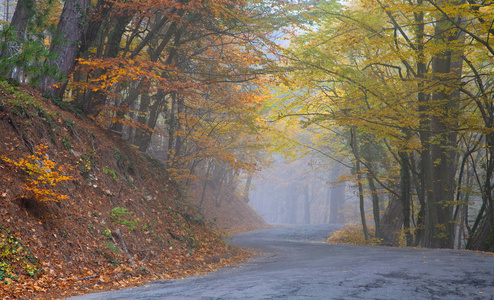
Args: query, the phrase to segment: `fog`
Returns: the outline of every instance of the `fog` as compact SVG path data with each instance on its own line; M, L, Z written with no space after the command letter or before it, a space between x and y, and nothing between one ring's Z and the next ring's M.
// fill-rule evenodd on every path
M253 181L253 186L249 195L249 205L267 222L274 225L287 224L326 224L359 223L358 200L357 190L350 181L342 181L347 178L351 170L337 163L321 166L306 158L288 162L278 156L273 161L271 167L263 170ZM372 209L369 203L368 208Z

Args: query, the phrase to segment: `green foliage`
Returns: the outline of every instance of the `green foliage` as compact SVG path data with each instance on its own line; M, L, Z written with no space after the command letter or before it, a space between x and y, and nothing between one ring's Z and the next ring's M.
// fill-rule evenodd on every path
M66 127L73 129L75 126L75 121L72 119L64 119L64 120Z
M84 159L86 158L81 157L77 162L78 167L79 165L80 173L86 177L90 175L89 174L91 171L91 161L89 160Z
M160 160L154 157L153 156L146 153L143 153L143 156L151 163L161 169L161 172L163 172L166 174L168 174L168 172L166 168L166 165Z
M122 225L126 227L130 230L134 230L139 222L139 220L134 217L126 208L120 207L117 207L113 208L110 214L111 219L115 224Z
M54 140L56 140L54 133L57 132L58 128L57 123L55 120L55 118L56 114L55 114L50 111L45 110L42 106L41 108L39 108L38 116L45 122L49 125L52 130L49 131L50 135L50 137Z
M36 259L24 245L6 228L0 226L0 280L7 284L10 278L12 280L18 280L18 276L21 274L27 274L30 276L38 276L44 272Z
M94 250L99 254L103 256L104 258L108 260L108 262L112 264L114 267L118 267L119 266L119 262L114 258L110 255L106 253L103 250L99 249Z
M88 148L87 152L82 155L77 162L81 175L82 175L87 178L89 177L93 167L95 165L96 161L96 153L92 148Z
M111 230L109 229L102 229L101 231L102 235L104 235L106 240L103 244L111 251L115 253L119 252L120 249L118 247L115 243L111 236Z
M114 169L110 169L108 166L104 166L103 169L104 173L111 176L115 181L118 181L119 180L116 172Z
M107 229L102 229L101 232L107 239L110 239L111 237L111 230Z
M133 165L131 161L128 156L123 153L120 149L115 148L114 151L114 157L117 162L118 167L123 171L128 171L129 169L133 169Z
M35 101L33 96L23 91L19 91L14 84L10 83L9 80L0 80L0 93L3 94L11 95L11 97L8 97L6 101L2 98L2 103L7 103L13 106L12 113L19 116L26 117L28 116L28 108L31 107L38 109L42 109L41 105Z
M105 242L104 243L105 247L106 247L111 251L115 253L119 252L119 251L118 247L112 242L109 241Z
M195 234L193 228L189 225L189 220L191 220L191 216L186 213L181 213L175 210L169 209L169 210L173 215L173 220L176 225L182 229L186 233L185 237L180 236L180 241L184 242L183 246L192 249L199 247L199 243L198 239ZM198 222L196 218L194 222Z
M40 83L41 77L48 74L56 76L58 70L52 67L48 67L44 62L48 59L52 58L53 56L44 42L44 35L40 34L34 34L28 35L27 39L23 41L18 41L15 32L11 27L5 26L0 31L0 74L11 77L13 70L22 71L24 77L28 78L30 83L36 85Z
M134 174L136 169L133 163L128 156L119 149L115 148L114 149L114 157L117 163L118 169L125 175L120 178L126 185L130 187L134 187L134 184L132 178L127 175L132 174Z
M49 100L50 101L62 109L70 112L77 116L77 117L82 118L83 114L81 110L77 108L73 102L63 101L62 99L58 98L54 98L47 95L44 95L45 99Z
M67 135L62 135L62 143L65 149L68 150L72 148L72 144Z

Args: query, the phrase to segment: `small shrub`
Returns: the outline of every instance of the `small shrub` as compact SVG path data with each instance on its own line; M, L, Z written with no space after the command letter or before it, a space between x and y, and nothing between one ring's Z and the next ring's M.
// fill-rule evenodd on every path
M119 180L117 174L115 170L108 167L109 166L104 166L103 169L104 173L111 176L115 181L118 181Z
M66 150L70 150L72 148L72 144L70 140L67 135L62 135L62 143L64 147Z
M119 248L112 242L108 241L103 243L105 247L109 249L110 251L114 253L118 253L119 252Z
M7 229L1 226L0 227L0 282L8 283L12 280L18 280L18 275L23 274L27 274L30 276L38 276L43 273L43 271L38 262L34 257L18 239Z
M52 189L60 182L70 180L72 177L64 175L64 171L71 169L66 166L62 167L57 165L54 161L50 160L46 153L48 146L41 144L36 147L36 151L34 155L29 155L25 158L22 158L17 161L11 159L5 156L0 156L0 159L17 167L25 171L29 177L25 180L27 181L24 187L26 194L24 197L28 198L32 197L36 200L43 201L53 201L57 202L68 198L68 196L56 193Z
M126 208L118 207L114 207L110 213L110 217L114 223L125 226L126 227L130 230L132 230L136 228L139 221L139 220L134 217L130 212L128 212Z
M370 237L369 241L366 241L363 233L362 226L353 224L347 224L342 228L333 233L332 236L327 239L327 242L331 244L338 244L361 245L376 245L380 243L380 239L373 237L375 234L375 230L373 226L368 226L368 229Z
M78 167L79 165L80 174L84 176L85 178L89 178L93 167L96 163L96 159L97 157L95 152L92 148L88 148L88 150L81 156L77 162Z

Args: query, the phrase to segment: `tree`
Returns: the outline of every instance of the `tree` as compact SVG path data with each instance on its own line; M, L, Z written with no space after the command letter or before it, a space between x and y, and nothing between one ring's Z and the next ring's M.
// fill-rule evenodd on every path
M88 8L90 0L70 0L65 2L56 31L51 42L50 51L55 57L47 61L47 65L57 68L57 77L46 74L42 81L42 91L50 97L55 98L62 98L67 82L67 78L74 68L82 35L87 23Z
M386 149L384 157L376 164L368 157L354 157L367 168L369 190L374 191L377 185L388 192L391 198L401 200L403 227L409 244L419 244L430 247L453 247L455 238L455 224L459 209L457 179L456 166L461 152L470 153L457 142L468 133L477 135L478 122L475 126L474 115L481 120L486 120L487 112L479 97L485 89L483 82L490 82L490 67L483 68L484 74L476 73L473 61L485 66L492 65L485 60L485 53L493 54L485 39L492 33L485 21L492 13L484 4L424 1L401 3L375 0L355 2L342 9L323 3L316 6L310 20L317 25L305 29L292 43L286 54L294 71L290 83L281 91L287 104L278 114L284 117L304 118L302 123L328 129L327 134L337 126L357 130L362 134L370 134ZM492 224L486 212L490 202L487 195L474 224L475 232L482 219L487 224ZM487 179L478 188L485 191L484 186L490 190L490 169L480 176ZM381 220L389 220L385 214L394 213L397 209L388 209ZM466 74L462 65L467 64L472 71ZM379 224L379 212L376 208L374 219ZM287 89L298 90L299 94L288 94ZM489 132L489 121L482 125ZM374 203L380 202L374 196Z

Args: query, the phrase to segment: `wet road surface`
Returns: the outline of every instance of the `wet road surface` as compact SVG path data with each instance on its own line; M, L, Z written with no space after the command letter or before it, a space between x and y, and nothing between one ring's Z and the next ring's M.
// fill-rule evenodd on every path
M141 287L75 297L70 299L78 300L111 299L281 299L473 299L494 299L494 256L474 252L464 251L424 249L411 249L384 247L371 247L323 244L323 240L338 227L328 225L308 225L267 229L234 235L230 241L233 245L263 252L256 259L235 267L224 268L217 272L185 279L153 282Z

